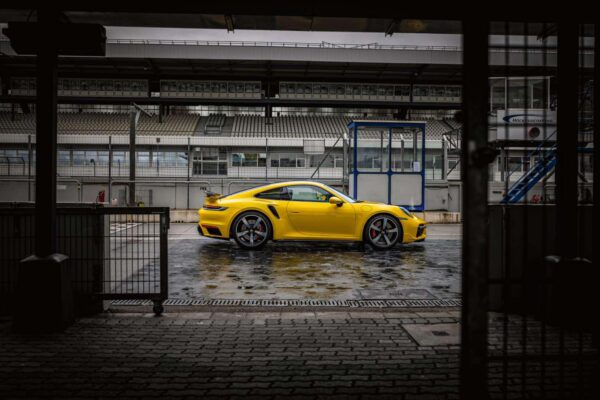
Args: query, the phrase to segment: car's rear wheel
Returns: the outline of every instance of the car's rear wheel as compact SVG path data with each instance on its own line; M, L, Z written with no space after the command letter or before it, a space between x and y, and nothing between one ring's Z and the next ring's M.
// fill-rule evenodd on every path
M372 217L365 226L364 237L366 242L376 249L381 250L389 249L396 245L402 237L402 227L398 220L390 215L383 214Z
M264 246L270 237L272 232L271 224L268 218L264 214L257 212L251 211L240 214L234 221L232 225L231 234L239 247L246 249L258 249Z

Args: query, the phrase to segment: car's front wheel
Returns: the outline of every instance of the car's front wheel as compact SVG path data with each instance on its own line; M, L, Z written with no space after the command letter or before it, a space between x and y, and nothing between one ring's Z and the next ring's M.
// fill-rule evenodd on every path
M367 223L365 227L364 236L365 241L376 249L384 250L389 249L396 245L402 236L402 227L398 220L390 215L381 214L383 215L377 215L371 218Z
M250 211L240 214L234 221L232 225L231 234L239 247L246 249L258 249L265 245L271 235L271 225L269 220L262 213Z

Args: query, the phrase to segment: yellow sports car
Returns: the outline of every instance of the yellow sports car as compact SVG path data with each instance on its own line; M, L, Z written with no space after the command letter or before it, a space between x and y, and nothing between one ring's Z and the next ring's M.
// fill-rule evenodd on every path
M269 239L276 241L291 240L348 241L364 241L376 249L389 249L399 242L406 243L425 240L426 236L426 222L401 207L379 203L356 200L322 183L292 181L266 185L227 195L208 192L203 206L198 212L199 216L198 231L203 236L228 240L233 238L241 248L256 249L264 246Z

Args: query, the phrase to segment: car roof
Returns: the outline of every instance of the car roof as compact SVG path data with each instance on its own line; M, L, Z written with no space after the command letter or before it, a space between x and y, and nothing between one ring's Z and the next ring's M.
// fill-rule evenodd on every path
M229 197L243 195L253 194L262 192L267 190L276 189L282 187L288 186L292 186L309 185L324 188L325 185L319 182L313 181L286 181L284 182L278 182L255 187L242 190L241 191L224 196L222 197Z
M270 188L275 188L287 186L311 185L314 186L322 187L325 185L321 183L313 181L287 181L285 182L279 182L258 187L255 189Z

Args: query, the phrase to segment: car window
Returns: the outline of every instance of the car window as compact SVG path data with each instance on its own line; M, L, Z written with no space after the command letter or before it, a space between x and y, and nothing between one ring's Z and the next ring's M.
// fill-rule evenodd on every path
M290 196L287 187L278 187L280 188L271 189L257 194L256 196L257 198L261 198L275 200L290 200Z
M292 201L324 202L328 202L330 197L332 196L330 193L320 188L313 186L288 186L288 192Z

